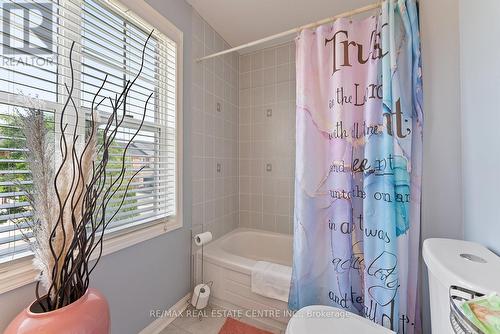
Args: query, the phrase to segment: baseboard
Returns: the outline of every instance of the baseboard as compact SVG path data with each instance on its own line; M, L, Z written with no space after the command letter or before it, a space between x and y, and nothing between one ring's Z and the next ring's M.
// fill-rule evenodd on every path
M165 312L165 316L159 317L151 323L145 328L138 334L158 334L177 318L176 317L182 313L186 309L189 304L190 296L191 298L191 293L189 293L171 307L168 311ZM170 316L175 315L177 316Z

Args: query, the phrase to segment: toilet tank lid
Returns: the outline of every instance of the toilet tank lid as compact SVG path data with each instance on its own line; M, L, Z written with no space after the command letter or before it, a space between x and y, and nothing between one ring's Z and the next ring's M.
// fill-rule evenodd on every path
M477 243L467 241L441 238L432 238L424 241L423 246L423 257L429 271L446 286L457 285L484 293L488 293L495 292L500 294L500 258L485 247Z

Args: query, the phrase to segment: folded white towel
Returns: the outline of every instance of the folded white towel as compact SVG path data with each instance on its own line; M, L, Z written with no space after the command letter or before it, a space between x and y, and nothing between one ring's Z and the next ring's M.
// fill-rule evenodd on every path
M251 287L251 291L257 294L267 297L272 298L286 302L288 301L292 271L291 267L273 263L262 261L257 261L252 270Z

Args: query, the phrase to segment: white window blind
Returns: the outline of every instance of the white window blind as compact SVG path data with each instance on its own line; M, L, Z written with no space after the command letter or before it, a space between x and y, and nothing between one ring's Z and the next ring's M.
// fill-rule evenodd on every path
M175 85L176 73L176 44L164 36L153 35L147 44L144 62L141 74L135 82L126 99L126 117L113 146L108 170L111 175L119 173L122 151L129 139L136 131L146 108L144 125L130 147L126 158L127 174L134 174L139 168L145 167L134 179L123 206L110 227L114 229L126 225L164 218L175 214L175 173L176 89ZM133 80L141 68L143 46L150 32L147 27L139 26L139 22L132 17L126 17L119 13L94 0L87 0L83 3L82 26L82 105L88 107L103 78L102 70L107 73L109 83L102 92L101 96L114 96L120 94L128 80ZM103 104L99 111L105 116L109 111L110 105ZM122 200L118 198L111 201L110 212ZM145 102L152 92L153 96L146 107ZM117 194L122 194L125 190L119 190Z
M110 1L102 2L98 0L60 0L47 7L47 2L29 1L24 2L0 0L0 4L18 8L10 11L9 32L12 37L6 44L4 24L0 24L3 37L2 66L0 70L0 263L27 254L29 250L22 236L30 236L27 226L31 214L23 186L29 185L31 176L26 162L22 131L14 122L14 114L29 105L25 96L37 97L45 110L48 131L53 131L64 101L67 96L64 84L70 85L69 50L72 41L76 42L73 57L75 84L74 98L79 108L80 124L89 119L92 100L107 73L107 81L98 98L119 96L128 80L133 80L140 69L143 46L153 28L133 13L119 9ZM144 63L141 74L128 94L125 109L121 108L120 113L125 112L125 120L120 127L111 151L107 174L112 177L119 173L123 151L128 140L137 130L145 110L144 124L129 148L125 160L126 176L131 177L138 169L143 168L132 181L125 202L108 228L108 232L155 223L176 215L176 111L177 107L176 66L177 44L171 39L155 30L146 47ZM39 48L30 53L7 54L6 49L12 45L22 46L26 39L25 29L26 9L30 10L29 20L36 26L45 19L42 25L28 37L31 46L50 49L46 54L40 54ZM122 186L108 206L108 214L113 214L126 190ZM109 102L105 101L98 108L99 119L104 123L111 109ZM146 101L150 93L154 93L146 106ZM82 127L78 131L83 134L87 131ZM5 22L5 10L1 19ZM101 123L100 132L105 127Z

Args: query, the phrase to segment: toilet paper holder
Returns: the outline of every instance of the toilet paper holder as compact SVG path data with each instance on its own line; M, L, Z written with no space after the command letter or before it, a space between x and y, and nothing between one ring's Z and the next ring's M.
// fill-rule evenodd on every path
M211 287L213 283L214 282L209 282L207 283L202 283L195 286L191 300L191 304L196 310L200 310L205 309L208 305L211 291Z
M212 240L212 234L209 230L195 235L191 238L196 246L201 247L201 283L194 286L193 292L191 300L191 305L198 310L204 309L208 304L212 286L213 286L213 281L207 282L205 284L204 277L204 246ZM194 279L196 282L196 277ZM197 263L197 261L194 262Z

